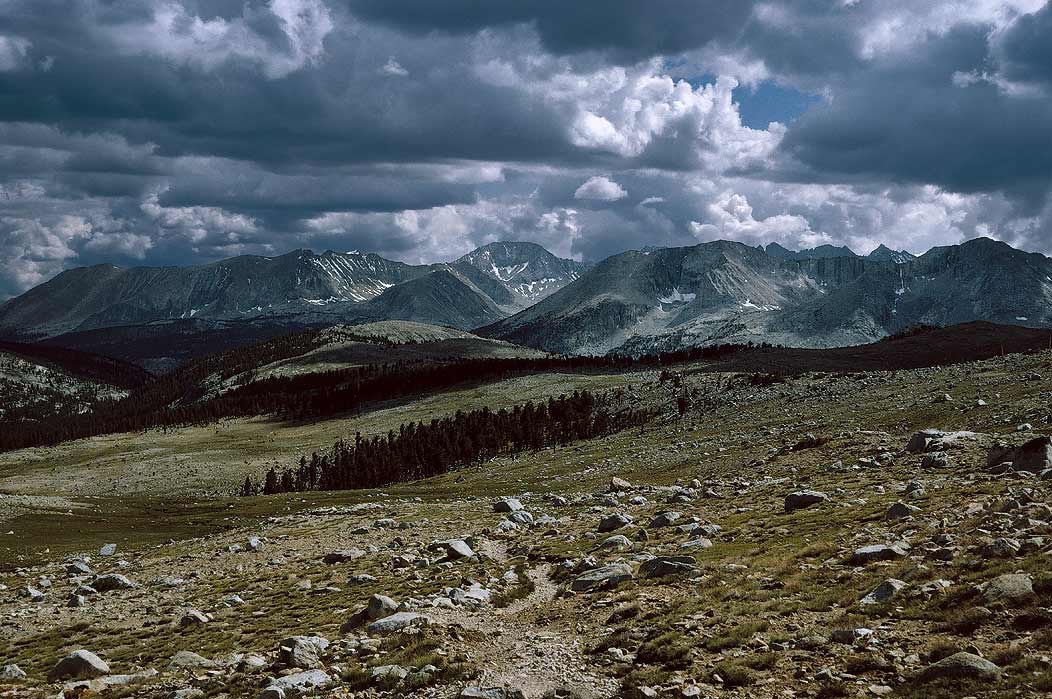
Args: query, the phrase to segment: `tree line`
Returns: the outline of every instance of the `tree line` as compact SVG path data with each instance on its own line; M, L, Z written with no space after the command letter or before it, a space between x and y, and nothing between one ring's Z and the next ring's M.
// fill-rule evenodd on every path
M483 462L499 455L539 449L613 433L645 422L652 413L637 409L617 409L613 398L606 394L595 395L585 390L539 402L531 402L508 409L493 411L487 407L434 420L402 424L397 432L365 438L359 433L350 441L338 441L329 454L301 456L298 465L280 470L271 467L261 483L246 477L241 490L242 495L371 488L441 475L457 468Z
M379 402L408 399L449 389L468 383L487 383L523 375L553 372L624 371L717 357L744 349L752 345L723 345L633 358L624 356L581 357L452 359L447 361L376 364L317 373L252 380L218 394L214 392L214 385L286 356L295 356L313 347L317 340L309 334L299 334L197 360L175 373L157 377L132 391L125 399L104 402L81 414L0 422L0 451L37 446L48 446L75 439L101 435L175 426L209 424L224 418L271 415L290 420L311 420L336 415L360 412Z

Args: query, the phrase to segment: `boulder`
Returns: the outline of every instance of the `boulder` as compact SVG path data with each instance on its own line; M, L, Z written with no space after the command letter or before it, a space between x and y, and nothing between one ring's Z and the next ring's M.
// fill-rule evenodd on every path
M396 613L372 622L367 626L369 634L383 634L399 632L405 629L415 626L427 626L430 622L430 618L421 614L410 612L398 612Z
M510 513L519 511L523 509L521 502L515 498L504 498L493 503L493 511L497 513Z
M881 604L890 600L902 590L908 586L904 581L892 578L889 578L879 585L867 595L862 598L860 604L867 605Z
M1004 574L983 585L981 589L983 601L987 604L1003 604L1010 605L1025 602L1033 596L1034 592L1030 576L1025 574Z
M649 527L654 528L658 528L670 526L675 522L682 517L682 513L677 511L668 511L657 514L649 523Z
M851 555L850 562L855 565L864 565L872 562L896 560L905 557L908 552L899 545L891 545L875 544L857 548Z
M632 485L627 481L618 477L612 477L610 482L609 489L610 492L617 492L628 491L632 489Z
M516 524L528 527L534 524L534 518L532 514L524 510L520 510L507 514L507 520Z
M278 663L288 668L313 669L322 667L321 656L329 645L329 640L319 636L294 636L285 639L279 644L278 655Z
M108 575L97 576L92 583L92 587L99 592L105 592L124 589L134 589L138 585L122 574L106 574Z
M334 551L325 555L322 560L326 565L333 565L353 561L366 555L366 551L359 549L347 549Z
M958 652L928 666L917 676L917 680L923 683L942 679L994 681L999 679L1002 671L997 665L983 658L968 652Z
M828 500L828 496L823 492L811 490L803 490L790 493L785 497L784 504L785 513L790 513L797 510L806 508L811 506Z
M179 625L183 627L192 626L209 623L210 619L207 615L200 611L192 608L186 611L180 620Z
M921 512L921 508L916 506L901 502L896 502L886 511L885 519L890 520L897 520L909 517Z
M599 533L608 533L632 524L633 518L629 515L620 513L616 513L603 518L600 522L598 529Z
M18 681L26 678L27 674L16 664L8 664L0 668L0 680L9 681Z
M115 555L118 546L114 543L107 543L100 548L99 553L100 556L106 557Z
M366 608L366 614L369 620L377 620L389 616L398 611L399 605L396 601L387 596L379 594L373 594L370 598Z
M600 548L620 552L630 551L632 548L632 544L630 540L623 535L612 535L604 540L600 545Z
M89 576L94 575L94 572L85 562L77 560L67 564L65 568L67 576L73 577L80 576Z
M487 687L475 686L463 689L459 695L460 699L525 699L525 695L522 690L516 688L504 687Z
M100 677L110 673L110 667L96 655L89 651L83 649L74 651L59 661L48 674L48 681L52 682L70 679L90 679Z
M660 556L648 560L642 563L639 568L639 575L644 578L655 578L690 574L698 571L695 558L688 556Z
M196 653L189 651L182 650L175 653L172 657L169 663L169 668L178 669L213 669L217 667L217 663Z
M571 584L571 590L577 592L583 592L611 586L633 578L632 568L626 563L614 563L587 571L577 576Z
M457 539L443 542L446 555L446 559L452 561L475 557L475 553L469 545L465 541Z
M259 693L258 699L288 699L309 692L327 687L332 681L328 674L321 670L315 669L304 672L287 675L274 680Z

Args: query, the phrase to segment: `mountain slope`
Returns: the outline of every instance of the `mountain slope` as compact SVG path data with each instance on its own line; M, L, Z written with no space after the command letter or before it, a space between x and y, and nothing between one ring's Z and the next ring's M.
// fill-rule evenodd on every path
M490 295L499 306L507 304L518 310L530 306L578 278L584 270L584 266L578 262L557 257L541 246L533 243L515 242L498 242L483 246L457 260L452 266L463 273L470 275L473 270L496 282L508 292L507 302Z
M625 253L602 262L574 282L538 304L480 331L484 334L555 352L592 353L616 350L635 354L720 343L755 341L806 347L833 347L870 342L915 324L945 325L980 320L1009 324L1052 326L1052 260L1040 254L1026 253L988 239L976 239L954 247L936 248L912 261L844 256L791 260L774 257L765 250L722 241L690 247Z
M269 320L300 326L319 318L324 322L365 319L406 319L469 328L488 323L513 312L576 278L581 268L578 263L557 258L539 246L523 243L494 243L449 264L412 265L391 261L375 254L297 251L276 257L243 256L199 266L121 268L105 265L69 270L0 306L0 332L19 337L51 337L70 332L192 319L208 321ZM411 282L420 282L375 304L387 291Z

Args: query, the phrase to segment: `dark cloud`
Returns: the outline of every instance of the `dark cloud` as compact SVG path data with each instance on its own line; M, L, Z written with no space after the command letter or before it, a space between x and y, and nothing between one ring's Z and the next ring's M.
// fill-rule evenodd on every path
M1035 13L1018 17L1003 34L998 41L1005 77L1010 80L1016 81L1052 84L1052 2Z
M714 41L735 39L753 10L751 0L613 0L448 0L444 2L419 2L415 0L347 0L347 4L358 17L420 34L436 32L473 33L489 27L527 23L535 28L545 48L557 54L574 54L591 51L606 52L619 60L637 60L656 55L672 55L702 47Z
M1052 117L1052 99L1008 92L987 76L992 69L987 26L970 25L955 29L940 37L932 36L915 51L882 61L837 88L835 99L804 114L792 125L781 145L784 151L813 169L823 181L837 175L880 177L893 181L935 184L956 192L1006 191L1030 198L1042 197L1052 183L1052 141L1047 136Z
M1052 251L1052 144L1047 136L1052 117L1052 4L1028 15L955 0L793 1L701 0L448 0L6 0L0 9L0 298L21 291L70 266L92 262L181 264L246 253L274 254L298 247L371 250L412 262L448 259L497 238L533 240L559 253L589 260L647 245L682 245L713 237L793 245L847 244L862 252L880 242L916 250L985 233L1037 250ZM736 103L743 93L764 94L766 111L798 117L785 127L743 121ZM781 102L803 94L822 96L797 106Z

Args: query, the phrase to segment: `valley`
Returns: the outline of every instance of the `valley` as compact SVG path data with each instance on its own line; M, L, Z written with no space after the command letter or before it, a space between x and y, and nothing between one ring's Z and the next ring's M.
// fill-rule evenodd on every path
M444 392L344 418L299 425L258 418L94 438L0 455L4 549L1 656L28 674L12 691L33 693L64 654L82 647L109 667L96 678L60 681L127 696L225 693L242 696L309 693L310 682L330 694L352 696L579 696L766 696L789 689L799 696L1038 696L1051 686L1048 558L1049 474L990 467L987 453L999 442L1017 445L1052 432L1052 354L1034 350L961 364L892 371L792 373L768 382L698 362L631 372L533 375ZM371 490L232 497L243 474L295 459L353 432L383 433L403 423L487 405L494 409L582 389L624 391L632 405L653 407L657 415L642 428L466 466L436 478ZM821 493L810 507L789 509L795 492ZM890 553L860 563L859 550L880 544ZM913 434L930 427L952 435L918 443ZM944 672L938 661L951 656L969 669ZM692 400L682 415L676 401L684 394ZM98 555L111 542L116 555Z

